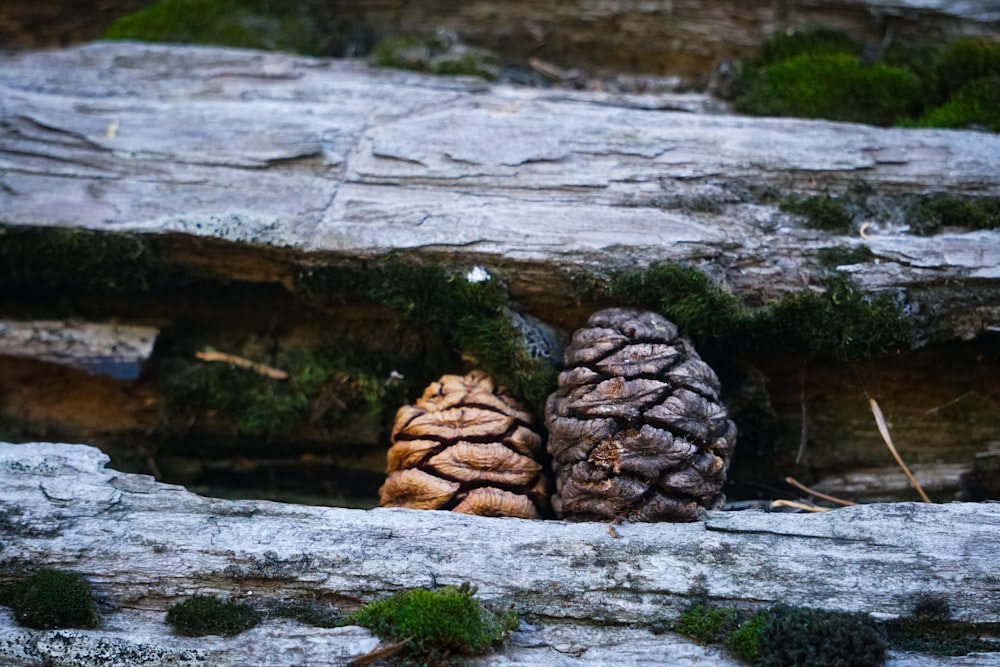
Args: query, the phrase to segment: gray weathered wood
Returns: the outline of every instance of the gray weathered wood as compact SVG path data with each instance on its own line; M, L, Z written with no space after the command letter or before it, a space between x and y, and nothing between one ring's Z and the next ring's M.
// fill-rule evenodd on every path
M1000 307L988 295L1000 279L1000 232L950 232L922 238L906 234L905 221L872 221L865 239L803 228L800 221L747 193L764 188L778 194L840 192L859 179L883 193L1000 194L1000 136L966 131L884 129L852 124L669 111L674 103L690 109L692 96L627 96L516 88L372 69L353 61L329 61L234 50L107 42L69 50L0 56L0 223L161 232L174 232L354 257L397 251L441 253L457 262L504 265L514 298L549 307L559 298L539 287L570 268L607 270L675 260L700 265L734 291L754 302L817 285L822 274L815 255L819 247L867 245L875 255L871 262L845 267L865 289L898 290L926 315L928 337L967 338L1000 326ZM271 274L239 278L274 280Z
M817 515L713 512L704 523L622 525L610 530L608 524L498 519L408 510L352 510L202 498L175 486L105 468L107 456L85 445L0 444L0 540L6 577L27 563L76 570L91 580L104 611L105 630L97 632L34 633L12 627L8 615L0 615L0 653L6 664L37 665L43 647L67 642L86 655L103 640L147 645L148 650L192 651L186 664L266 654L283 641L292 662L322 646L340 656L375 645L362 633L267 625L238 640L179 641L165 632L160 614L168 604L195 593L214 593L259 599L321 596L348 605L406 588L472 582L487 603L512 605L539 625L525 627L504 651L506 664L607 664L616 642L635 641L616 664L637 664L673 646L679 664L730 663L671 634L654 638L649 629L676 618L700 584L712 599L751 607L777 601L835 610L866 611L886 618L907 613L920 593L946 598L958 619L973 622L1000 622L996 536L1000 523L1000 506L993 504L905 504L860 506ZM893 664L988 664L996 655L954 663L900 655ZM592 623L633 626L633 630L591 628Z

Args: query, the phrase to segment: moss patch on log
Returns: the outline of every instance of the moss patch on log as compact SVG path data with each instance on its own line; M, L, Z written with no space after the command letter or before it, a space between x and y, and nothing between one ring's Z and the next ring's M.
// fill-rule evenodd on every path
M826 28L775 35L763 44L757 57L743 65L734 87L736 109L749 114L809 117L874 124L977 129L1000 132L1000 42L985 38L961 38L944 47L871 49L847 35Z
M154 5L118 19L101 35L105 39L130 39L148 41L200 44L287 51L316 56L337 54L341 51L338 31L330 25L322 8L313 2L281 2L274 0L162 0Z
M62 628L96 628L100 621L88 582L78 573L48 568L44 568L30 575L0 588L0 604L10 607L16 622L30 628L43 630Z
M168 263L148 238L136 233L95 231L82 229L0 226L0 285L17 289L91 291L104 290L118 292L145 292L181 278L178 271Z
M905 315L903 305L894 294L863 294L845 274L833 273L827 277L823 293L804 291L756 308L748 308L734 295L722 289L697 268L667 264L653 266L643 271L616 274L606 285L595 285L592 296L596 301L648 308L661 312L706 347L746 353L791 353L806 357L829 357L848 360L874 357L912 349L915 337L915 323Z
M453 653L464 654L481 654L519 627L520 621L512 609L498 614L484 607L475 596L475 589L465 583L462 587L446 586L434 590L422 589L411 589L384 599L369 603L344 619L342 625L358 625L368 628L378 635L400 642L406 641L415 655L443 658Z
M437 264L390 257L368 263L306 267L298 271L295 280L295 290L308 298L330 303L369 302L382 304L397 313L413 326L424 329L452 349L443 351L444 357L457 353L492 376L497 383L504 386L516 397L532 406L540 406L555 385L555 371L549 361L530 355L525 336L509 313L506 289L497 277L471 281L464 271ZM440 365L445 368L449 363L445 357Z
M234 636L255 626L261 621L261 615L248 604L229 600L223 600L215 596L207 595L195 595L183 601L170 606L167 610L166 621L178 634L195 637L210 635Z

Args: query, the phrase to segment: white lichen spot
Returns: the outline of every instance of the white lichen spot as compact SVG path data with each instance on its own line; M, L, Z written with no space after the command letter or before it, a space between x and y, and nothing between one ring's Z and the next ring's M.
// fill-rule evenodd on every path
M486 268L480 266L476 266L467 272L466 277L467 282L472 283L479 283L487 281L491 279L491 275Z

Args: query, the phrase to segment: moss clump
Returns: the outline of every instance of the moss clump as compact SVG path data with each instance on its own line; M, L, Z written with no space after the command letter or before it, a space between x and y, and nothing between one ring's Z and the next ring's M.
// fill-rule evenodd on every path
M369 56L369 62L377 66L411 70L440 75L460 75L473 76L489 80L496 80L500 73L499 57L487 50L468 47L457 42L443 33L433 37L405 36L394 36L381 39L374 46Z
M219 362L205 363L194 360L192 355L165 361L157 373L157 383L164 395L161 422L168 431L183 431L200 415L209 415L229 421L239 434L254 436L288 435L302 424L321 429L338 426L347 415L366 416L371 420L373 430L377 429L385 402L399 398L384 380L389 371L384 368L391 360L377 360L363 350L320 345L269 351L265 341L250 337L225 348L228 353L289 372L289 379L275 379L250 368Z
M0 227L0 285L21 289L90 291L103 290L119 292L143 292L180 278L175 271L170 271L162 256L146 238L134 233L102 232L79 229L13 227Z
M995 635L1000 629L1000 624L989 624L971 625L953 621L950 606L944 598L932 595L920 595L915 602L912 613L909 617L897 619L884 623L890 646L897 650L923 653L941 656L956 656L976 652L993 652L998 650L998 643L982 640L982 635L988 633Z
M247 604L228 600L222 600L215 596L196 595L170 606L167 611L166 620L179 634L196 637L210 635L234 636L257 625L262 617Z
M759 667L876 667L885 661L886 644L875 622L868 615L833 612L779 604L746 617L732 607L717 607L706 602L695 605L684 614L674 629L705 643L724 643L733 654L752 665Z
M332 55L338 50L336 34L325 22L323 13L309 2L281 2L277 0L162 0L152 6L121 18L111 25L103 35L103 39L130 39L161 42L187 43L289 51L312 55Z
M704 644L717 642L732 633L737 624L738 614L736 609L728 607L719 607L704 603L698 603L688 608L672 628L675 632L686 635Z
M24 626L36 629L77 628L96 628L99 621L96 606L92 598L90 588L85 579L76 573L52 569L42 569L32 575L8 585L0 595L0 602L10 607L17 622Z
M817 251L817 258L821 265L828 268L834 268L841 266L867 263L871 261L875 256L869 247L863 245L854 247L838 246L823 248Z
M993 132L1000 132L1000 76L973 80L953 93L946 102L922 115L913 125L920 127L932 127L983 130Z
M460 587L446 586L435 590L413 589L367 604L343 620L343 625L359 625L370 629L377 634L397 642L408 641L412 651L419 655L430 656L445 656L450 653L481 654L519 626L519 621L512 609L498 615L483 607L474 594L476 590L466 584Z
M657 310L676 324L690 336L709 339L721 337L747 319L748 314L738 298L722 289L705 274L696 268L675 264L659 264L638 272L624 272L613 275L606 285L597 286L595 297L599 300L614 304L638 306Z
M737 110L757 115L773 115L818 118L883 125L889 125L912 113L919 105L920 83L915 75L904 69L883 64L864 65L858 56L841 53L812 53L798 55L761 68L736 104Z
M777 34L763 44L757 57L744 65L735 86L737 109L751 114L811 117L885 125L896 124L923 127L971 128L1000 132L1000 42L985 38L961 38L941 48L891 47L874 62L866 62L864 45L845 35L825 28L789 34Z
M859 291L848 276L836 273L829 276L822 294L806 291L754 308L748 308L736 297L713 283L710 278L695 268L669 264L653 266L643 271L617 274L604 285L595 285L589 297L597 301L656 310L673 321L688 335L693 336L708 354L714 349L732 351L794 354L804 357L823 357L847 360L874 357L909 349L913 346L913 323L907 319L897 298L887 294L872 295Z
M497 383L504 386L516 397L539 410L555 383L555 372L550 363L529 354L524 334L517 328L506 310L507 296L503 286L496 277L480 282L468 281L462 272L434 264L389 258L361 265L325 266L305 268L296 275L296 290L305 297L333 303L366 302L380 303L402 316L410 326L425 331L448 346L440 360L439 368L456 363L449 352L455 351L491 375Z
M913 232L922 235L932 234L944 227L954 227L968 229L1000 229L1000 197L959 197L943 193L922 196L909 207L908 221Z
M806 197L789 196L782 201L780 207L783 211L804 217L807 226L811 228L842 233L850 233L853 225L853 217L848 211L844 201L840 197L825 195Z
M766 612L758 612L743 622L725 638L725 646L738 658L752 665L757 664L761 659L761 638L768 621L768 616Z
M765 621L760 624L759 657L756 664L765 667L875 667L884 663L886 656L886 644L874 621L868 615L834 612L783 605L776 605L768 610ZM748 631L747 644L751 643Z

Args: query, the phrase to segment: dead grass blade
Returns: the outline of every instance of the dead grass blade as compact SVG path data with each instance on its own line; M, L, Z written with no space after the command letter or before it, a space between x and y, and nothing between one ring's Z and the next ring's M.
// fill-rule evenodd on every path
M808 494L823 500L844 506L855 506L859 503L842 499L819 492L812 489L799 482L792 477L790 476L785 478L785 482Z
M885 443L898 464L906 475L925 503L931 503L931 501L925 493L909 469L905 464L898 453L894 445L883 415L881 410L875 399L869 398L870 407L873 414L879 431Z

